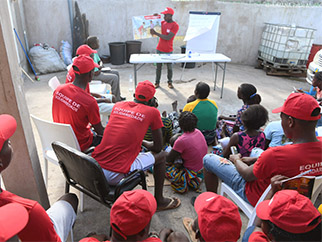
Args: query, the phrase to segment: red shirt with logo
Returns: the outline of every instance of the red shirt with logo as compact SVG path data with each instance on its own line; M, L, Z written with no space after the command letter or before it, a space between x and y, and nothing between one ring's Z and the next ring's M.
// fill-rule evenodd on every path
M12 203L16 203L21 205L25 207L29 215L29 219L27 224L24 228L18 235L21 241L53 241L60 242L61 240L55 231L54 226L48 215L42 206L38 202L20 197L14 194L4 190L0 194L0 207Z
M175 34L174 35L170 40L165 40L161 38L160 37L159 42L156 49L162 52L167 52L165 53L172 52L173 50L173 40L179 29L179 25L175 22L174 21L170 23L166 22L167 21L162 21L161 24L161 34L166 35L167 35L171 32Z
M75 79L75 73L73 69L74 68L70 68L66 76L66 83L65 81L66 85L68 83L72 83ZM85 90L86 92L90 93L89 83L88 83Z
M253 166L253 172L257 179L251 182L246 182L245 191L248 201L254 206L256 205L257 201L270 183L270 179L274 176L280 174L288 177L292 177L311 169L313 170L306 176L317 176L322 175L322 144L321 140L316 142L312 142L306 143L285 145L285 146L272 147L263 152Z
M74 131L82 151L89 148L92 143L93 138L93 134L90 128L89 124L95 125L100 122L100 118L99 109L96 100L85 91L81 88L76 86L73 84L62 84L54 91L53 98L52 111L53 121L59 123L63 123L71 125Z
M132 164L141 150L141 146L144 136L150 126L153 131L163 127L163 122L162 124L160 113L156 108L131 101L126 102L119 102L114 105L109 121L105 129L101 143L95 149L92 155L101 166L103 168L107 170L119 173L128 173Z

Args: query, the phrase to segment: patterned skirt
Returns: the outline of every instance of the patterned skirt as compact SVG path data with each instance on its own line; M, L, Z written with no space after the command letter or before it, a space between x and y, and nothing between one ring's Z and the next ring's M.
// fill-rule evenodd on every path
M176 165L166 166L166 177L170 180L172 189L177 192L180 193L186 193L189 187L198 192L201 192L200 185L203 178L203 170L201 169L200 171L196 172L192 170L183 167L183 166L179 167L175 166Z

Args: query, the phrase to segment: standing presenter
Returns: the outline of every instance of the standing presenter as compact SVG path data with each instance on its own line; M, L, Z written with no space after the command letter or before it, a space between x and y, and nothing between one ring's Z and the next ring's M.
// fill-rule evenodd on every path
M169 7L168 7L160 14L164 14L164 21L161 22L161 33L156 32L153 28L151 29L150 30L151 35L155 35L159 37L159 42L156 49L158 54L169 54L173 53L173 40L179 29L179 25L174 21L173 21L172 17L174 13L173 9ZM173 72L172 67L172 63L167 63L167 70L168 86L171 90L172 89L174 88L172 82ZM158 88L160 85L161 71L162 67L162 63L157 63L156 76L155 84L155 88Z

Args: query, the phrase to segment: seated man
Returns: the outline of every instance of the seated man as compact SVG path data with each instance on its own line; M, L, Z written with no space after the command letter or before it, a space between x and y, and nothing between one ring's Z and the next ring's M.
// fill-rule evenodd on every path
M186 104L183 111L188 111L194 113L198 119L197 128L202 132L205 137L206 141L208 145L212 144L215 140L216 136L216 132L215 132L217 120L218 107L215 101L211 100L207 98L210 92L210 88L209 85L203 82L199 82L196 87L194 92L197 100Z
M104 130L101 123L98 106L96 100L85 91L88 84L92 79L94 67L98 65L88 56L83 56L83 55L76 58L73 63L73 67L75 74L75 79L73 83L60 85L54 92L53 97L52 109L53 121L59 123L70 124L74 131L82 151L87 149L92 146L96 146L100 143ZM89 124L91 124L96 134L91 131Z
M104 127L108 120L108 116L109 116L114 106L115 100L115 96L111 94L106 94L102 95L95 93L90 92L90 87L89 83L88 83L85 90L87 92L95 98L98 104L100 114L102 115L102 125L103 123ZM98 53L87 45L82 45L77 49L76 54L77 56L82 55L90 56L93 60L94 58L94 53ZM75 79L75 73L73 68L71 67L68 72L66 76L66 83L72 83Z
M103 64L99 56L96 51L96 53L94 53L94 62L100 66L94 69L94 75L93 80L99 80L108 84L111 85L111 89L114 96L115 94L116 100L117 102L125 100L127 98L121 97L120 88L120 80L119 73L115 70L102 71L103 65ZM86 41L87 45L93 49L95 50L99 49L100 45L99 43L99 39L95 36L89 36Z
M155 196L159 210L177 208L180 204L180 200L176 198L167 198L163 197L163 186L165 175L165 153L161 152L162 146L162 128L163 126L160 113L156 108L150 105L155 93L155 87L150 81L144 81L139 83L135 91L135 101L121 102L116 103L114 107L107 126L106 127L101 144L96 147L92 155L101 166L107 180L110 185L117 185L121 179L136 169L147 170L154 165L155 192ZM151 127L153 140L152 142L143 140L144 136L150 126ZM140 153L142 145L152 152Z
M252 205L255 206L261 195L270 183L270 179L275 175L280 174L288 177L292 177L306 171L312 170L308 175L315 176L322 175L322 169L320 164L322 161L322 142L317 139L315 133L315 128L317 121L320 117L320 107L314 98L306 94L300 93L292 93L280 108L273 110L274 113L281 112L282 125L285 135L293 141L293 144L269 148L261 154L255 163L249 166L241 160L240 154L230 156L230 159L234 164L221 163L221 159L217 155L209 154L204 157L204 162L205 180L207 191L217 192L218 181L218 177L229 186L241 197Z
M66 241L69 233L75 221L78 202L77 195L69 193L60 198L56 203L46 211L43 208L38 202L20 197L8 191L2 190L0 187L0 207L13 203L22 205L27 210L29 217L28 223L26 225L18 234L20 241ZM14 134L17 125L15 120L11 115L4 114L0 116L0 173L9 166L13 152L9 138Z
M215 241L236 241L239 239L242 225L242 223L238 209L238 207L230 200L224 197L211 192L205 192L198 196L194 203L194 206L198 216L194 221L189 218L184 218L184 225L188 231L194 231L195 235L195 239L199 239L199 241L204 241L208 242Z
M257 216L262 220L261 227L256 227L252 234L250 236L248 241L252 242L285 241L321 241L322 237L321 215L311 202L310 199L300 194L294 190L280 190L270 200L266 200L260 203L256 209Z

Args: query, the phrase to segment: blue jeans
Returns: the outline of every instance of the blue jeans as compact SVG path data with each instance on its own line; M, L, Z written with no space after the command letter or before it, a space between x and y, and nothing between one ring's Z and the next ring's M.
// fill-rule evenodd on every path
M226 184L232 188L243 200L249 203L245 193L245 188L246 182L241 176L233 164L229 164L221 163L219 159L225 159L215 154L207 154L203 159L204 168L209 172L213 173L219 178Z
M156 78L155 83L158 84L160 83L161 76L162 64L163 63L157 63L156 66L157 66L156 73ZM167 63L167 73L168 83L172 83L173 71L172 67L172 63ZM159 54L171 54L174 52L167 52L169 53L159 51L158 49L157 52Z

